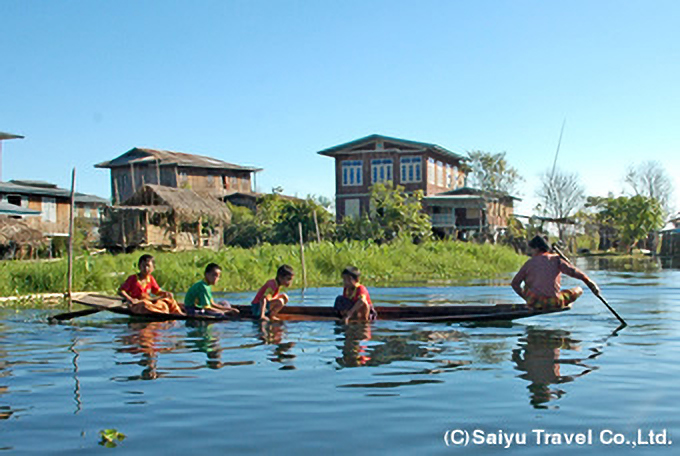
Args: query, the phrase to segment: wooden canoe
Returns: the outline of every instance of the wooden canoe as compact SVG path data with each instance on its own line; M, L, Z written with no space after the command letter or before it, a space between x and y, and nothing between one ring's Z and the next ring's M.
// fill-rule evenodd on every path
M432 306L375 306L378 313L378 320L425 322L505 321L545 314L560 312L569 309L543 311L539 312L529 309L526 305L504 304L495 305L454 305ZM236 317L229 316L224 318L219 318L207 316L193 316L162 314L133 314L120 298L94 294L77 297L72 301L100 311L108 311L123 315L153 320L232 320L253 319L250 305L233 305L241 313ZM281 320L290 321L333 321L338 319L333 308L329 306L286 306L278 316ZM54 320L59 321L65 319L55 315ZM80 311L86 315L88 311Z

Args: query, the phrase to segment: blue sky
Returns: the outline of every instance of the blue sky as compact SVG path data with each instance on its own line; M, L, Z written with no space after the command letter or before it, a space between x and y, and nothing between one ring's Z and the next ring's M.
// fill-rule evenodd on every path
M460 153L475 149L507 153L507 158L526 179L519 211L526 213L534 206L539 173L551 166L563 119L567 120L558 163L565 170L579 172L589 194L621 193L626 165L650 159L660 161L675 178L676 207L680 205L680 26L680 2L670 1L367 1L118 1L114 2L1 0L0 9L4 27L0 38L0 130L23 135L27 138L3 143L3 179L38 178L68 187L71 167L78 168L78 191L110 197L108 171L94 169L92 164L117 156L135 146L174 150L213 156L226 161L266 168L258 177L259 191L281 185L287 194L333 196L333 160L314 154L319 150L373 133L435 143Z

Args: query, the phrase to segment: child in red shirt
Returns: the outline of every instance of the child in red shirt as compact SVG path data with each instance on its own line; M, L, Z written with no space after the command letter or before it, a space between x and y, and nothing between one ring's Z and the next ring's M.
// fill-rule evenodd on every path
M261 287L251 303L252 316L261 320L278 320L277 315L289 300L288 296L284 293L280 293L280 288L290 286L294 277L294 271L292 267L288 265L283 265L278 268L276 278L268 281Z
M361 321L368 321L377 319L377 313L372 304L369 293L365 286L359 283L361 272L355 267L350 266L344 269L342 273L343 285L343 295L336 298L334 308L344 323L348 323L350 319L355 319Z
M148 254L143 254L138 261L139 273L129 276L119 289L119 295L126 299L129 303L129 308L133 313L142 314L156 313L177 314L184 314L183 310L174 299L172 293L161 289L154 278L151 274L155 269L153 256ZM157 296L152 298L151 294Z
M514 291L527 302L528 306L536 310L540 310L567 307L583 294L583 290L580 286L566 290L560 290L562 273L583 281L595 294L599 294L599 287L587 275L555 254L548 253L550 248L546 240L540 236L536 236L528 243L532 257L523 265L514 278L511 284ZM520 285L524 282L524 288Z

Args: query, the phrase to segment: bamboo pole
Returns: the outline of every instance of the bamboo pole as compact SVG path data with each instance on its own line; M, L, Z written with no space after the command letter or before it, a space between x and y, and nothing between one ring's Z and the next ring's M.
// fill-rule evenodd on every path
M595 295L620 322L622 327L628 326L623 318L617 313L601 295L600 292L592 291ZM554 243L552 247L555 253L566 262L571 264L571 262L557 247Z
M73 246L74 224L75 188L76 170L75 166L72 171L70 202L69 225L68 261L67 293L69 306L69 311L71 311L73 306L72 299L73 266Z
M304 245L302 228L302 224L299 222L298 224L299 232L300 252L301 256L301 260L303 279L303 292L307 287L307 280L305 260L304 253Z
M157 185L161 185L160 168L159 162L160 164L160 159L157 159L155 162L157 182L156 183Z
M316 230L317 240L318 244L319 242L320 244L321 240L319 225L318 223L316 209L313 213L313 217Z

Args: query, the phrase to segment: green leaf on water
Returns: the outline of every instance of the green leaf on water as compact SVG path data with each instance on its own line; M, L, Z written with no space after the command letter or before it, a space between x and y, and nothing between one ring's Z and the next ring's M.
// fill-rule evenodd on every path
M101 438L99 444L108 448L112 448L117 446L118 442L122 442L126 437L126 435L120 432L115 429L105 429L99 432Z

